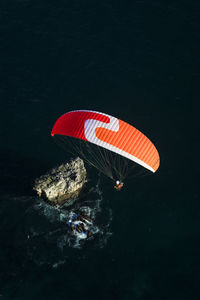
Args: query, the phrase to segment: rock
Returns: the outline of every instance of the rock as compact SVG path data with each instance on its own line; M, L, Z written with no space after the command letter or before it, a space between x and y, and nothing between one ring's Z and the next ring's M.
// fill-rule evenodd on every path
M67 206L72 205L77 198L83 186L86 181L86 171L83 160L78 157L65 164L63 164L51 170L46 174L36 179L33 189L36 190L38 195L49 202L54 205L63 205Z

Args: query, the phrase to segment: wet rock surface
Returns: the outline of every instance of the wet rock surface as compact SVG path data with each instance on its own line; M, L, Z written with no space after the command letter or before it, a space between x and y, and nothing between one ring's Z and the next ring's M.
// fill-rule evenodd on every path
M66 163L54 168L45 174L36 179L34 185L33 189L36 191L39 196L53 205L62 205L69 206L73 204L76 200L86 181L86 171L83 160L78 157L76 159L69 161L71 162Z

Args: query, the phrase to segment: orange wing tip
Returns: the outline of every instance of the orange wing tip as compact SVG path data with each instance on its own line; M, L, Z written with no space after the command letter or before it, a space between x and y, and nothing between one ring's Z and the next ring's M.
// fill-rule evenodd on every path
M154 171L153 170L154 174L158 169L160 165L160 159L158 159L158 160L153 167Z

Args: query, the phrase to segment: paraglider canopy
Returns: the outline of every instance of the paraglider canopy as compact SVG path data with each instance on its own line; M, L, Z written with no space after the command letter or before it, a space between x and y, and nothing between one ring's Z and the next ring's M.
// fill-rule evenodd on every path
M78 110L69 112L61 116L56 122L52 130L51 135L61 135L76 138L94 144L100 148L106 149L136 163L153 172L154 172L159 168L160 160L158 152L156 148L150 140L141 132L129 124L119 119L104 113L86 110Z

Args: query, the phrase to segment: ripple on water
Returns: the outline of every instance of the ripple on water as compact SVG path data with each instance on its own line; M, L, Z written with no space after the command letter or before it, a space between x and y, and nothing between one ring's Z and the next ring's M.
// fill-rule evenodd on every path
M110 226L112 219L112 212L110 208L103 205L103 194L100 188L100 184L99 181L96 185L89 188L86 196L75 204L72 208L65 209L65 208L54 207L40 200L39 200L29 209L27 211L25 218L25 236L24 236L28 257L36 263L40 265L49 264L55 269L64 264L69 254L69 248L80 249L78 250L84 249L86 245L91 248L101 248L105 246L108 240L111 235ZM92 236L87 239L83 236L79 234L74 234L66 224L70 217L74 212L83 212L89 216L89 217L95 221L87 226L92 233Z

